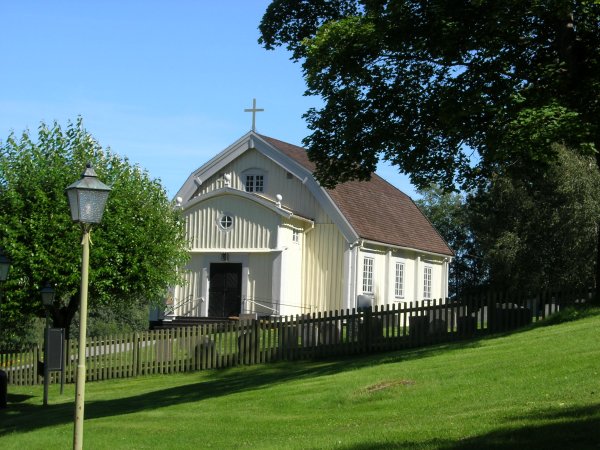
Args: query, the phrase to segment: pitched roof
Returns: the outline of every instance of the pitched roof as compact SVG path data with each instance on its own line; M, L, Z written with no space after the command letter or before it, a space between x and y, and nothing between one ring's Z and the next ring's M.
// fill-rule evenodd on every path
M433 226L416 205L411 198L376 174L372 174L371 181L351 181L340 184L333 189L326 189L328 194L361 238L401 247L410 248L450 256L454 254L444 240ZM259 135L267 142L281 152L294 160L305 168L313 172L316 166L309 160L305 149L270 137Z

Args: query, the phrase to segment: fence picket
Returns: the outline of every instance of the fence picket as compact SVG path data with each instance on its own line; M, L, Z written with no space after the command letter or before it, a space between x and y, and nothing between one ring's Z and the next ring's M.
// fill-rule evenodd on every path
M150 374L184 372L234 366L240 364L259 364L273 361L305 359L398 349L445 341L510 330L532 322L542 320L568 306L583 306L596 298L595 290L573 290L564 292L541 292L534 296L489 293L451 302L446 299L423 301L396 302L367 309L346 309L287 316L204 324L184 328L113 334L106 337L91 337L87 339L86 358L86 379L90 381L132 377ZM38 372L38 361L42 360L42 349L36 345L21 352L0 353L0 368L6 371L10 385L30 385L42 383L43 379ZM66 339L64 346L64 379L66 383L74 383L78 355L77 342ZM56 384L61 378L54 373L50 381Z

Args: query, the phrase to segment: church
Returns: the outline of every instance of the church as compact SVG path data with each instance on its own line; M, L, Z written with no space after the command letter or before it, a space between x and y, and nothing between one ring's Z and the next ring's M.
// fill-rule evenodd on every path
M214 319L249 315L258 316L286 316L347 309L368 305L391 305L398 302L445 298L448 292L448 268L453 256L452 251L411 198L374 173L370 181L349 181L331 189L322 188L313 176L314 165L303 148L250 131L191 173L176 195L185 221L185 228L189 244L190 260L184 271L185 283L174 288L167 302L166 320L178 317L206 317Z

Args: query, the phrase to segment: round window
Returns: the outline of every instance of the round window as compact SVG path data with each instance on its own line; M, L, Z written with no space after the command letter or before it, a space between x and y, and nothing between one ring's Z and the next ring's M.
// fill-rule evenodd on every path
M233 225L233 217L227 214L223 214L219 219L219 224L222 229L226 230L230 229Z

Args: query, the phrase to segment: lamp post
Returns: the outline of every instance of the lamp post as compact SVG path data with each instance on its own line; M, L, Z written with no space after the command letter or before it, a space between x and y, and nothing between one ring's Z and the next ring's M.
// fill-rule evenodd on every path
M45 407L48 403L49 374L48 354L49 350L48 341L49 317L49 307L54 303L55 291L49 283L47 283L40 291L42 302L45 308L46 318L44 341L44 381L43 404Z
M7 280L10 267L11 263L10 259L5 255L2 248L0 248L0 281L3 282Z
M0 409L7 408L7 375L4 371L0 370ZM8 279L8 274L11 262L9 258L5 255L2 248L0 248L0 282L4 282ZM0 289L0 304L1 302L3 293ZM1 316L0 318L0 324L1 322ZM1 331L1 325L0 327L0 333Z
M85 368L86 346L88 281L90 229L93 224L100 223L108 196L110 188L99 180L93 168L89 163L81 179L67 187L66 191L69 202L72 220L81 224L83 236L82 243L83 250L82 255L80 301L80 316L78 360L76 379L75 421L74 425L73 448L78 450L82 449L83 437L84 404L85 386Z

